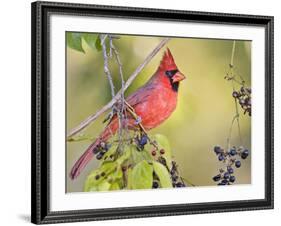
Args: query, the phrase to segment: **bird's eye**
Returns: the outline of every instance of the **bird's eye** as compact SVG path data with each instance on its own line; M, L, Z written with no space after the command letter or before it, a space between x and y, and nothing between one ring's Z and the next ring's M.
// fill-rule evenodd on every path
M169 77L172 77L179 71L176 69L174 70L168 70L164 73Z

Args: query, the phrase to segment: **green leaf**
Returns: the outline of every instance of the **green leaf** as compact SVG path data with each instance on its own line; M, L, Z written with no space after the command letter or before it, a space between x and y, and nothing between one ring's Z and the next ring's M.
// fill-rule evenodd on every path
M82 35L81 33L73 32L67 32L67 45L71 48L81 52L85 53L85 52L82 46L82 38L81 40Z
M147 161L143 160L134 167L132 171L132 188L135 189L147 189L152 187L153 177L153 167Z
M151 162L153 159L151 155L149 150L147 149L143 149L145 150L141 151L141 153L143 157L143 159L144 159Z
M102 49L101 40L99 35L96 39L95 46L98 51L101 51Z
M157 143L159 148L165 150L165 153L162 155L160 155L164 158L165 158L168 168L171 169L172 165L171 162L172 158L171 149L168 138L165 136L161 134L157 134L153 136L153 139L156 140Z
M132 153L132 159L135 164L136 164L142 161L143 159L144 161L144 157L142 153L140 152L142 151L137 150L137 149L134 145L131 151Z
M97 49L95 44L96 42L96 38L97 40L98 36L97 34L85 33L83 34L83 38L88 45L93 49L95 50Z
M164 188L168 188L172 187L172 184L170 175L166 167L161 164L161 163L154 161L153 160L153 165L154 171L158 177L160 181L161 187Z

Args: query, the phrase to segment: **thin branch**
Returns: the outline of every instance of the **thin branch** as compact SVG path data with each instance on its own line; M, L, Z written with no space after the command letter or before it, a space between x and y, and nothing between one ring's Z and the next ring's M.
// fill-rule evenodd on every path
M107 52L106 41L105 43L107 36L108 35L101 35L101 43L103 52L104 64L104 71L107 76L107 78L109 82L111 90L111 94L113 98L115 95L115 89L112 78L109 68L108 63L108 59Z
M227 140L227 148L230 149L230 142L232 133L233 125L237 117L239 117L239 115L235 115L232 120L231 123L231 125L229 129L229 134Z
M233 42L232 51L230 63L230 66L233 67L234 66L233 61L234 63L234 55L235 51L236 41L234 40Z
M239 136L241 145L242 143L242 138L241 133L240 122L239 118L240 118L238 107L237 99L235 98L234 97L235 107L235 111L236 113L232 120L230 128L229 135L227 139L227 145L229 149L231 136L232 131L232 127L235 120L236 119L238 131ZM231 56L230 63L230 67L231 81L233 92L235 91L235 86L234 82L235 76L233 71L234 65L234 58L236 42L234 39L233 43ZM243 79L242 80L243 82Z
M122 90L119 90L117 94L112 98L110 102L109 102L98 111L94 114L93 114L88 117L77 126L75 127L68 133L67 138L68 138L76 134L88 126L102 114L106 111L110 109L120 98L122 94ZM132 74L129 78L124 85L124 91L129 87L134 80L139 74L142 70L153 58L167 43L170 39L171 38L164 38L156 47L145 59L143 63L137 67L137 68Z
M110 52L112 57L112 52L113 52L117 63L119 68L119 73L121 81L121 99L120 103L121 105L119 109L118 109L119 127L119 140L122 141L123 131L123 124L124 118L126 121L126 115L124 114L125 117L123 117L124 109L124 84L125 84L124 80L122 64L119 53L116 48L113 42L113 37L109 36L110 40ZM126 133L127 131L127 123L125 123L126 129ZM123 143L124 142L121 142L121 146Z

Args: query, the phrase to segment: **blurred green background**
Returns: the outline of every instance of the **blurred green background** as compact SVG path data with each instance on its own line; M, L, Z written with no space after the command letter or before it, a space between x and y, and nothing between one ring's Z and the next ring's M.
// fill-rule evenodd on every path
M181 175L197 186L205 186L216 185L211 178L218 173L218 169L222 166L213 151L213 147L218 144L225 146L231 121L235 113L235 108L231 83L224 79L230 60L233 41L229 40L198 39L192 38L172 38L167 45L172 52L179 70L187 76L186 80L180 84L177 109L167 121L157 128L150 131L151 134L160 133L165 135L169 138L174 158L178 164ZM103 59L102 52L95 51L84 42L82 43L85 54L67 47L67 79L67 101L66 112L67 131L77 125L88 116L98 110L111 99L110 88L103 70ZM161 37L132 36L122 35L120 39L114 41L115 45L120 53L125 78L129 77L136 68L161 40ZM93 159L77 179L72 181L68 176L72 166L89 145L91 141L83 141L79 142L68 142L66 153L66 192L83 192L83 184L89 172L98 167L98 161ZM247 86L251 86L251 41L237 41L235 50L234 63L237 73L243 76ZM243 143L240 144L236 123L233 128L231 145L244 146L251 150L251 118L240 111L241 115L240 120ZM166 48L164 47L144 69L126 92L126 96L144 84L156 70ZM235 170L236 184L251 183L251 154L248 159L244 160L240 169ZM101 123L105 116L99 118L85 130L83 134L97 137L105 125ZM115 64L110 64L116 89L119 90L121 83L119 79L118 68Z

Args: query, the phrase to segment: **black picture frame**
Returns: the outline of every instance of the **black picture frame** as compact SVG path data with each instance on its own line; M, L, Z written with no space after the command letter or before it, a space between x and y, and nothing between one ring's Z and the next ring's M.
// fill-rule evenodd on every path
M31 7L32 11L32 182L31 191L32 197L31 220L35 224L101 220L127 218L163 216L189 214L251 210L269 209L273 208L273 115L273 72L274 68L273 61L273 30L274 18L270 16L247 15L171 10L123 7L95 5L49 2L34 2ZM182 22L209 23L215 23L231 25L256 26L265 27L265 132L265 199L206 203L186 204L134 207L102 209L75 210L71 211L55 212L50 211L50 178L49 173L50 155L49 150L51 141L49 137L50 124L49 117L50 104L49 95L49 57L48 34L49 18L51 14L64 14L127 18L135 18L147 20L170 20Z

